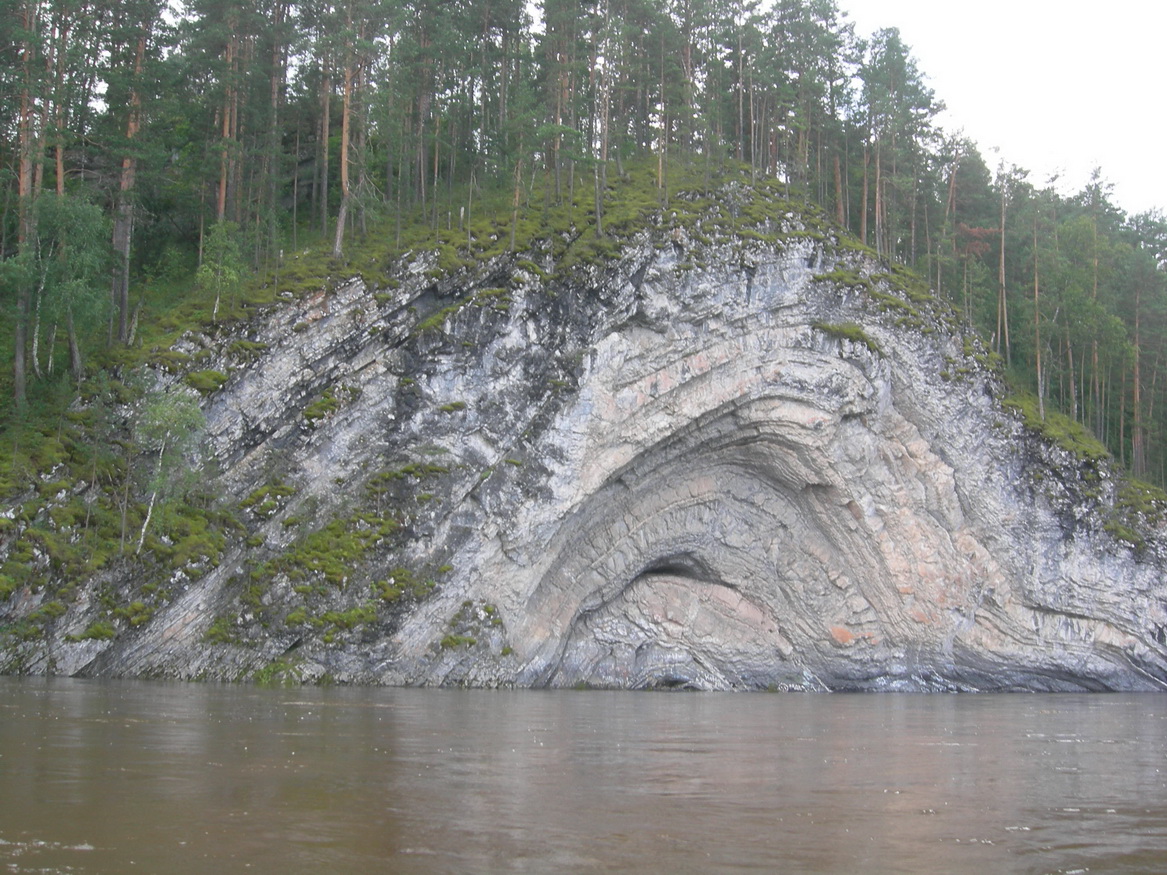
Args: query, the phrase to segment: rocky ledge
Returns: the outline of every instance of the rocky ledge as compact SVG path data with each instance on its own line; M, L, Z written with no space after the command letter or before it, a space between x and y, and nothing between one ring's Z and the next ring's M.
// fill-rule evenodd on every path
M1085 458L1048 442L1007 406L989 355L915 279L795 212L773 216L762 232L710 238L661 216L603 257L566 264L538 249L444 272L425 252L399 263L379 284L356 277L269 311L232 330L183 342L229 378L203 400L209 456L202 469L241 522L215 562L174 572L144 614L112 620L114 635L81 634L110 612L110 592L132 601L143 581L116 563L86 581L44 638L8 644L6 670L101 676L331 680L354 683L834 690L1147 690L1167 687L1167 539L1145 519L1116 521L1119 478L1104 460ZM45 598L29 585L0 606L10 619L35 610ZM178 392L180 378L158 370L156 386Z

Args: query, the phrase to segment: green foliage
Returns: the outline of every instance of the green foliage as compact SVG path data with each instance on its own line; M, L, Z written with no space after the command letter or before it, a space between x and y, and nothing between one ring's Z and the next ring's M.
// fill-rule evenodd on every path
M123 619L133 628L147 623L153 615L155 609L141 601L134 601L128 605L122 606L114 610L113 614L115 618Z
M160 498L164 501L184 497L195 484L198 477L197 468L189 465L187 457L201 444L205 427L205 419L197 402L188 392L178 388L150 393L144 399L134 424L134 435L139 446L153 457L146 491L151 493L150 504L138 543L143 543L155 500Z
M877 342L866 333L862 327L855 323L831 323L815 322L813 327L833 338L863 344L871 352L877 355L882 355L882 350Z
M1003 400L1003 404L1019 413L1027 427L1063 449L1086 461L1097 461L1110 457L1106 447L1089 433L1081 424L1060 413L1047 411L1044 419L1041 418L1036 397L1022 393L1012 395Z
M109 271L111 263L110 224L99 206L82 196L44 193L35 202L32 224L36 232L14 256L0 260L0 288L23 289L34 298L39 321L47 325L68 325L71 333L76 328L96 329L102 325L109 311Z
M303 412L303 416L310 424L314 424L318 421L327 417L340 408L340 402L332 389L325 389L320 398L308 405Z
M65 614L68 609L59 601L54 600L45 603L27 615L26 619L32 623L43 625Z
M1131 477L1123 477L1117 494L1116 509L1125 516L1139 516L1150 525L1158 525L1167 519L1167 492L1153 485Z
M203 641L212 644L230 644L237 643L236 629L237 617L233 616L218 616L210 625L203 636Z
M157 530L165 533L165 539L148 536L146 541L153 559L162 563L167 569L180 570L195 568L204 569L216 565L227 544L227 532L239 531L239 523L227 512L210 510L188 502L170 502L162 505L155 514Z
M915 329L921 327L923 323L920 312L913 305L892 293L873 288L869 295L871 301L882 311L894 314L898 317L896 324L902 327Z
M968 343L965 357L993 370L1005 361L1015 382L1050 392L1044 419L1024 400L1015 402L1029 425L1088 460L1106 455L1086 429L1053 412L1071 410L1133 467L1161 480L1167 468L1162 368L1165 240L1161 217L1126 218L1110 204L1100 181L1071 198L993 177L972 144L953 142L930 125L936 105L906 46L890 30L858 44L832 5L772 4L749 13L682 21L678 6L612 7L602 35L576 10L543 9L542 28L528 24L523 4L492 8L490 28L460 7L385 17L357 8L370 66L359 112L377 108L352 157L362 176L348 216L355 234L343 260L328 254L341 161L334 128L323 178L301 166L302 155L319 154L319 57L343 58L321 43L337 34L306 5L280 6L280 27L265 8L232 21L241 40L287 58L288 80L273 84L264 64L221 67L206 41L223 25L209 6L178 9L174 43L150 42L148 75L130 76L107 20L95 18L92 40L61 68L63 93L99 95L87 106L67 106L66 196L51 195L56 168L46 161L30 235L18 245L16 174L2 178L12 210L0 277L15 322L18 295L31 293L25 326L38 344L26 411L0 407L0 489L13 511L1 520L0 600L24 587L45 595L39 622L51 625L70 588L120 556L145 586L120 592L106 607L119 629L145 622L168 596L158 583L217 563L233 537L260 549L266 520L285 509L294 490L278 481L258 489L240 505L255 530L248 533L196 489L202 421L196 395L219 391L228 375L207 368L252 364L268 351L246 324L231 333L216 324L284 299L304 302L291 333L307 335L328 307L327 294L359 276L381 320L414 325L415 346L445 344L445 329L497 319L517 300L535 308L571 291L598 289L632 240L679 270L801 246L808 264L842 264L815 278L858 290L879 324L933 330L948 297L969 327L993 337L993 353ZM262 615L265 587L284 574L307 601L368 572L419 505L447 493L414 489L447 467L414 461L370 477L355 500L365 505L321 524L308 506L283 519L293 545L268 561L250 560L239 586L246 604ZM109 223L97 203L133 205L133 340L109 344ZM125 112L132 83L169 83L167 92L146 95L145 127L132 145L140 182L122 198L116 176L127 147ZM78 386L53 370L52 325L64 332L71 317L100 371ZM433 576L396 569L372 586L371 604L380 609L433 592ZM288 622L341 634L369 620L322 614L314 605L280 606ZM1125 486L1113 524L1124 535L1158 510L1144 492ZM608 78L591 69L599 46L621 93L621 125L600 124ZM321 422L352 398L331 386L302 411L309 426ZM881 352L866 330L853 323L822 323L817 330ZM154 392L132 375L146 363L189 386ZM229 135L215 122L223 93L235 94L238 129ZM416 64L413 28L430 35L436 65ZM193 329L207 348L198 353L176 351L174 341ZM1007 298L997 311L997 254L1004 254ZM838 205L869 246L831 223ZM269 115L272 84L290 97L277 118ZM840 71L857 70L859 92L849 98ZM996 209L1007 195L1010 223L998 234ZM734 102L766 108L746 125ZM857 158L875 148L883 157L883 172ZM953 361L944 372L951 380L976 370ZM233 617L207 639L233 640ZM1141 363L1141 402L1134 401L1135 361ZM918 275L894 261L920 255ZM0 340L8 362L15 354L10 330ZM1012 325L1013 349L1001 337L1001 316ZM592 83L564 94L554 81ZM0 388L11 394L10 368L0 371ZM465 401L449 401L438 412L464 411ZM692 59L692 75L681 76L679 57ZM831 156L842 157L836 192ZM484 628L500 619L483 605ZM1030 301L1040 268L1042 299ZM1135 433L1149 445L1135 457ZM53 106L46 89L33 105Z
M502 617L496 606L486 602L467 599L462 602L458 611L448 622L449 631L438 644L441 649L454 649L465 646L475 646L481 639L492 637L496 639L504 633L504 625Z
M394 517L362 513L346 518L334 519L319 529L299 539L288 551L264 563L251 574L251 579L257 582L270 580L275 574L285 574L293 583L319 581L341 588L353 574L357 564L369 550L394 534L400 525Z
M772 250L807 241L866 262L855 289L889 280L898 291L873 299L908 326L923 327L932 284L993 344L1023 388L1049 387L1051 404L1088 422L1121 460L1131 454L1134 468L1167 477L1165 380L1158 373L1165 297L1163 216L1124 216L1099 173L1072 197L1033 185L1004 161L995 176L974 144L937 128L940 101L896 28L857 34L835 3L783 2L738 9L652 2L599 9L512 4L491 7L488 23L464 6L348 9L302 4L257 6L233 16L216 4L187 4L161 17L153 0L130 16L98 16L71 36L72 47L48 75L20 71L20 52L11 52L12 131L23 88L32 107L60 107L66 131L44 116L30 224L24 225L17 168L3 176L9 220L1 270L8 300L29 291L28 328L39 318L43 370L51 327L72 315L89 348L107 345L110 217L125 234L134 294L135 342L99 351L103 365L125 369L152 358L175 373L193 365L168 352L181 332L246 316L252 307L326 293L359 276L384 308L399 297L377 292L416 279L444 297L456 278L470 278L470 301L490 314L511 303L500 287L474 292L470 268L490 264L490 282L575 281L605 269L627 240L649 228L661 253L677 246L677 269L701 264L709 245ZM344 74L343 34L361 33L359 104L333 99L334 129L318 137L321 57L335 60L334 83ZM275 76L263 63L223 64L228 28L233 38L283 59ZM332 258L331 246L342 201L350 234L345 258ZM346 110L364 121L344 157L338 135ZM144 69L137 70L123 18L143 28ZM45 374L32 378L30 406L62 392ZM420 334L441 331L464 301L420 321ZM352 167L360 179L346 198L339 197L340 170ZM228 340L232 358L244 364L263 351ZM1137 354L1143 391L1136 416L1131 387ZM327 151L327 166L308 168L303 157ZM279 113L271 115L272 87L288 97ZM69 388L51 403L58 411L73 399ZM997 297L998 255L1008 295ZM62 145L62 175L47 156ZM0 390L11 389L10 369L0 371ZM1036 374L1037 352L1045 348L1045 374ZM3 337L3 355L11 362L13 337ZM917 260L918 276L895 261ZM141 102L150 112L127 116Z
M1145 540L1137 529L1116 519L1109 519L1104 524L1104 530L1117 540L1121 541L1137 550L1142 550L1145 546Z
M135 423L135 437L139 445L148 451L157 451L161 457L168 452L180 454L198 442L205 427L205 420L197 401L189 394L177 388L152 393L146 397Z
M240 229L236 223L228 221L220 221L213 225L205 240L202 263L196 272L195 279L196 287L203 291L210 292L214 297L211 319L217 321L223 297L228 298L229 306L233 306L245 275L245 271L239 245Z
M260 487L247 496L240 504L241 509L249 510L258 517L266 518L271 516L282 507L288 497L294 495L296 491L294 487L278 482Z
M1161 527L1167 516L1167 493L1159 488L1131 477L1124 477L1119 484L1115 504L1104 524L1104 529L1117 539L1140 551L1145 547L1145 532Z
M477 642L474 637L470 636L452 634L448 634L441 639L440 646L443 649L456 649L462 647L469 647L474 646Z
M303 680L303 669L297 660L282 657L272 661L262 668L256 670L251 677L252 682L261 686L295 686L301 684Z
M354 607L346 611L327 611L320 618L321 622L333 626L336 630L348 631L367 623L376 622L376 606L369 604Z
M28 642L45 638L45 629L40 625L24 619L4 626L0 626L0 642L4 642L4 638L9 638L17 642Z
M228 379L228 375L212 370L203 370L187 374L185 378L187 384L204 395L217 391Z
M247 363L255 362L269 347L267 343L251 341L241 339L232 342L228 350L231 355Z
M163 501L153 508L152 524L162 540L143 535L153 549L147 577L216 558L223 546L222 529L231 525L229 517L218 515L197 504L171 504L168 499L186 496L194 481L193 473L178 452L197 442L201 414L194 405L178 401L177 429L195 429L165 441L171 397L139 398L130 433L114 431L116 421L103 391L87 393L87 405L71 412L46 438L30 442L37 452L17 464L28 466L29 482L41 499L18 504L16 518L0 525L11 528L13 540L2 569L8 591L37 580L81 582L127 550L128 529L143 525L146 509L137 503L137 486L152 491ZM106 384L119 403L135 401L122 384ZM56 479L46 481L37 469L56 471ZM8 457L9 466L18 458Z
M472 302L478 306L488 305L495 302L511 303L511 298L506 288L494 287L480 289L475 292L472 298Z
M314 426L317 422L328 417L341 408L344 400L352 401L359 396L359 390L351 387L333 387L324 390L320 397L307 406L302 414L309 424Z
M101 641L114 639L117 635L117 631L114 625L108 621L100 620L96 620L89 624L85 630L77 635L66 636L66 640L76 642L86 640L97 640Z
M402 596L405 591L404 587L391 580L382 580L374 582L373 587L375 595L382 600L386 602L391 603L398 601Z
M842 286L861 290L869 293L872 288L872 281L855 270L848 268L837 267L831 271L826 273L817 274L812 278L817 282L822 282L837 286Z
M873 275L873 279L880 278L885 279L892 284L906 293L910 302L916 305L928 305L933 304L938 300L927 284L920 275L901 264L894 264L889 274Z
M446 322L449 318L461 310L466 302L460 302L455 304L444 307L425 319L419 322L415 329L419 333L424 333L435 332L443 330Z

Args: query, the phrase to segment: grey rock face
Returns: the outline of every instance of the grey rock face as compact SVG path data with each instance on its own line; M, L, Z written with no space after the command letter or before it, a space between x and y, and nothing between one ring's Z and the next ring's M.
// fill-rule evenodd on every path
M54 643L26 663L35 671L240 678L278 659L303 677L367 683L841 690L1161 689L1167 685L1167 540L1152 531L1139 551L1104 530L1114 477L1029 433L999 402L996 379L940 306L905 295L881 266L805 234L705 246L678 232L645 232L615 261L546 279L555 265L501 258L474 273L434 281L419 258L388 293L355 279L313 300L290 303L251 325L248 338L268 345L256 362L237 371L205 408L222 494L236 503L276 479L297 490L267 518L252 520L251 543L231 546L219 567L190 581L145 625L108 642ZM367 553L343 582L305 596L294 575L266 565L259 598L244 599L240 581L262 556L276 557L330 519L351 517L378 471L426 472L426 479L385 497L409 508L401 530ZM404 566L437 585L399 602L370 601L369 592ZM307 599L312 617L366 606L374 614L348 628L292 621ZM336 409L310 424L302 410L327 389ZM233 618L230 640L209 641L207 630L224 615ZM62 628L82 628L93 610L82 600ZM223 349L225 342L191 339L191 345Z

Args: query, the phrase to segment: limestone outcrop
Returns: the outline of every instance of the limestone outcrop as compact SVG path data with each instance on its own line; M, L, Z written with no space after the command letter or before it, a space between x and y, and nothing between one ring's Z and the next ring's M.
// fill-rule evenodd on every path
M1161 689L1167 686L1167 541L1152 520L1116 520L1119 478L1106 462L1082 458L1035 433L1009 408L989 357L917 280L793 213L775 216L763 233L709 238L663 219L631 236L612 257L563 266L546 251L502 255L476 267L443 274L425 252L404 261L381 286L356 277L264 313L230 336L190 336L185 351L206 351L230 378L205 401L208 446L217 489L246 527L224 550L216 566L176 576L149 619L106 640L77 636L102 610L96 592L133 586L113 568L88 581L46 641L22 644L8 670L191 678L287 677L360 683L834 690L986 690ZM38 598L27 591L0 607L12 615L35 608ZM253 360L232 363L227 350L242 336Z

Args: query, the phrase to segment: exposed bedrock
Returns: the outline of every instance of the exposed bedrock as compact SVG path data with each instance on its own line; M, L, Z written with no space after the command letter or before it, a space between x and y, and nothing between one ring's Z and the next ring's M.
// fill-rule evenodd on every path
M1138 547L1109 534L1117 478L1105 464L1084 461L1031 433L998 400L1003 391L977 343L963 337L944 307L871 258L808 233L791 216L771 240L699 245L681 230L645 232L613 262L565 273L505 256L469 275L434 281L423 259L404 271L393 291L375 294L357 279L316 300L291 303L248 329L267 349L212 397L207 417L223 494L238 502L278 475L296 492L225 554L220 566L183 585L148 623L109 642L57 643L51 655L54 670L86 674L245 677L276 660L295 665L297 676L367 683L841 690L1160 689L1167 685L1167 541L1143 519ZM412 509L396 541L371 551L340 585L318 585L256 558L287 555L306 517L316 526L350 513L378 470L415 471L436 459L422 496L391 495ZM369 605L369 590L399 567L440 567L437 586L414 601L402 600L349 628L304 620ZM306 428L301 410L331 386L339 408ZM216 641L207 631L226 616L234 625ZM83 599L70 628L87 623Z
M1053 461L1057 483L1077 477L1075 459L1052 449L1042 462L1027 436L990 396L994 387L981 371L956 385L937 378L946 358L964 359L956 338L896 325L855 291L813 280L813 253L788 254L747 270L678 281L666 271L650 272L639 290L639 316L594 342L577 395L532 448L548 472L528 488L531 501L484 518L486 537L465 546L467 593L503 605L514 655L499 664L453 655L402 675L410 681L742 689L1051 689L1158 688L1164 677L1163 649L1154 636L1163 616L1163 584L1150 551L1139 557L1095 527L1070 525L1062 515L1072 502L1034 472ZM821 326L860 321L879 353L860 342L834 339ZM408 622L399 637L406 658L433 633Z

